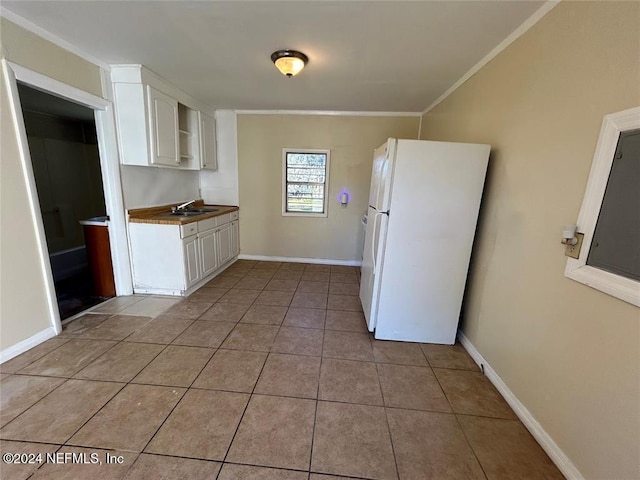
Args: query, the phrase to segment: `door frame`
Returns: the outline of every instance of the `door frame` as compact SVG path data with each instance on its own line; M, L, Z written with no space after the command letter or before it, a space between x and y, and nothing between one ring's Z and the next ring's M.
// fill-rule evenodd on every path
M21 162L26 183L30 209L38 246L41 265L42 265L51 323L56 333L60 333L62 329L42 216L40 209L37 191L24 120L17 85L17 80L36 89L93 109L94 113L106 209L109 216L109 236L116 291L117 296L133 294L133 282L129 251L123 195L120 173L113 103L100 97L28 69L15 63L2 59L2 65L9 92L9 101L12 118L15 124Z

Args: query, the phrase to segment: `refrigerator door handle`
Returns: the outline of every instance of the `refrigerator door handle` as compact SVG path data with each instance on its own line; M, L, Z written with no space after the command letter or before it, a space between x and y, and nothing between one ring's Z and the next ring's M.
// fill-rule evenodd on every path
M387 187L388 163L389 165L388 153L383 160L381 171L381 176L378 189L377 200L377 204L378 208L385 210L384 200L385 194Z
M373 236L371 244L372 250L372 257L373 273L375 276L376 270L376 265L377 245L377 241L379 236L377 233L376 229L379 216L384 214L380 213L377 213L374 215L372 228Z

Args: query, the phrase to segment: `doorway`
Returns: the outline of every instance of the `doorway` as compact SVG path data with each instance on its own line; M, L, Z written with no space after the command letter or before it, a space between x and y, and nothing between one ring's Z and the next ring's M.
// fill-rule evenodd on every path
M18 91L20 99L46 241L60 319L64 320L116 295L109 244L105 199L94 111L89 108L30 87L18 82ZM96 244L96 235L102 239L102 245Z

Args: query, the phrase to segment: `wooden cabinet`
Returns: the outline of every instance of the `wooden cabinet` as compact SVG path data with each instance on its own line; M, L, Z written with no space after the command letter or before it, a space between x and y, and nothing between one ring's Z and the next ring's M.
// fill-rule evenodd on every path
M100 226L83 221L83 228L87 257L89 268L93 282L93 291L95 295L102 297L116 297L116 292L113 271L111 252L110 247L108 225Z
M178 102L174 99L160 91L150 86L147 87L148 95L150 136L151 154L151 163L155 165L174 166L179 166L181 162L178 135Z
M199 116L200 120L199 124L200 144L200 168L213 171L217 170L217 152L216 137L215 122L214 118L203 112L199 112Z
M138 223L130 223L129 227L134 279L134 293L141 293L171 295L186 295L213 277L238 256L238 211L182 225L169 225Z

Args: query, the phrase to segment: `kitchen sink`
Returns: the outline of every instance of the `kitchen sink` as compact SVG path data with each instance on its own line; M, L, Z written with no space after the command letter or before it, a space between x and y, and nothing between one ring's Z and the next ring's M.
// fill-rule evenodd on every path
M219 209L213 208L191 208L189 209L181 210L169 213L170 215L177 216L183 216L187 217L201 215L209 213L214 213L220 210Z
M192 209L188 209L187 212L210 213L213 213L219 211L219 209L215 208L194 208Z
M175 216L180 216L189 217L194 216L201 215L209 212L204 212L189 210L191 211L183 211L185 210L181 211L171 212L170 215Z

